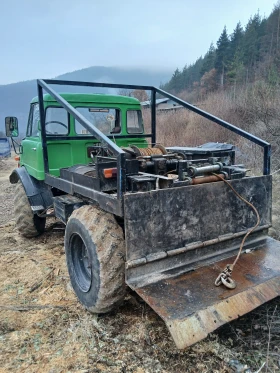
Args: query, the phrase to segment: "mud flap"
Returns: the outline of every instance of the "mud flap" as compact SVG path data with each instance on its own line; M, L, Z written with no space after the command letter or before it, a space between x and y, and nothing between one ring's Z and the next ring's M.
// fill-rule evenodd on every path
M32 211L34 214L50 207L53 205L53 196L51 191L45 183L44 181L40 181L29 175L25 167L23 166L13 170L10 176L10 180L11 184L16 184L20 180L23 186L29 201Z
M219 273L225 268L226 264L233 262L234 257L222 260L210 265L199 268L193 271L176 276L165 278L138 288L133 288L154 310L165 322L178 348L183 349L197 342L222 325L235 319L249 312L264 303L280 295L280 242L267 237L259 246L248 253L242 254L234 270L233 277L237 283L237 287L233 290L229 290L223 286L215 287L214 282Z

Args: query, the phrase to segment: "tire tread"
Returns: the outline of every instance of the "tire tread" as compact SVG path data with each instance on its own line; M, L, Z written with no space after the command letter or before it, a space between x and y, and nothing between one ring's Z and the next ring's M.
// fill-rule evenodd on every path
M73 212L69 220L74 219L78 219L85 227L96 247L96 252L100 267L100 286L96 303L93 307L86 307L91 313L105 313L110 311L122 302L125 295L126 287L124 279L125 275L125 263L123 258L125 253L125 245L122 228L117 223L113 215L102 210L96 207L87 205L81 207Z

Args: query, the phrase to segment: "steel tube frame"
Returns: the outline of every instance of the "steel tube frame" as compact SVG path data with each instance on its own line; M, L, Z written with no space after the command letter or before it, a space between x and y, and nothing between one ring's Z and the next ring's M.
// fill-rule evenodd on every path
M47 84L61 85L80 86L94 87L109 88L115 88L117 89L121 88L126 89L131 89L136 90L134 89L145 90L153 90L156 88L152 86L140 85L121 84L107 83L88 82L80 81L67 81L63 80L47 79L42 79L41 81L45 82Z
M104 143L105 142L110 150L112 151L114 155L119 155L125 152L119 147L98 129L93 125L81 114L70 104L62 97L51 88L42 80L38 80L38 85L40 86L53 97L55 98L57 102L61 104L61 106L65 108L69 114L70 114L81 124L93 135L99 140ZM40 118L43 125L45 128L45 122L44 118ZM42 100L43 97L39 97L39 101ZM41 114L41 109L40 112Z
M154 88L156 92L166 97L188 109L194 112L211 121L216 123L225 128L237 134L262 147L264 150L263 174L266 175L270 174L271 149L271 145L267 142L239 128L219 118L196 107L173 95L169 93L158 88Z
M126 175L125 152L87 120L69 103L48 85L82 86L89 87L135 89L151 91L151 135L146 135L146 137L152 137L152 144L156 144L156 95L157 93L179 104L185 108L192 111L201 116L235 133L260 146L264 149L263 172L264 176L270 174L271 152L271 145L267 142L219 118L202 110L179 98L161 89L151 86L140 85L118 84L74 81L55 80L48 79L37 79L38 100L40 111L40 116L43 154L45 173L49 173L49 169L47 149L47 140L45 126L45 119L43 95L43 89L48 93L80 123L94 136L107 146L117 158L118 172L118 186L117 197L121 198L126 189Z
M43 155L44 169L45 173L49 173L48 153L47 148L46 136L45 123L45 114L43 98L43 89L37 80L38 84L37 83L38 98L40 116L41 131L42 141L42 147Z
M151 92L151 124L152 140L152 144L156 145L156 91L154 88Z

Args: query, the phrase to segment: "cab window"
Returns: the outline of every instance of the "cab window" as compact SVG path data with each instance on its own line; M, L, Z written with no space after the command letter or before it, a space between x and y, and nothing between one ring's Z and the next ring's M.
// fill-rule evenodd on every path
M143 133L143 122L141 110L128 110L127 113L127 133L130 134L139 134Z
M26 136L30 137L30 136L34 137L38 137L39 136L38 123L40 119L39 106L38 104L32 104L31 107L29 115L27 131Z
M121 132L120 110L111 108L98 108L80 107L76 107L76 110L81 114L92 124L103 133L107 135L112 133L117 134ZM94 136L86 129L75 119L75 131L77 135L87 135Z
M69 126L68 115L67 111L63 108L59 107L49 107L46 109L45 124L46 135L52 135L56 136L63 135L67 135L69 131Z

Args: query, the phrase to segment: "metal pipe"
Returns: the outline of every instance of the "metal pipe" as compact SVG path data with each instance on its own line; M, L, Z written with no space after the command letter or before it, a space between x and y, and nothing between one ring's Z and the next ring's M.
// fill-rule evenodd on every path
M117 179L117 196L122 202L122 197L126 190L126 155L124 151L123 153L118 155L117 160L117 168L118 172Z
M102 142L107 144L108 147L113 153L115 155L123 154L125 152L91 123L71 105L62 97L51 88L45 82L41 80L37 80L37 84L41 87L53 97L55 98L57 102L61 104L66 110L69 113L80 123L93 135ZM44 123L42 122L42 128Z
M151 124L152 140L152 144L155 145L156 143L156 92L154 88L151 93Z
M156 92L157 92L163 96L168 98L177 103L203 117L211 121L216 123L225 128L239 135L260 146L264 148L264 159L263 174L266 175L270 174L271 153L271 145L267 142L239 128L211 114L206 112L191 104L159 88L155 88Z
M77 81L57 80L53 79L41 79L47 84L63 85L78 86L96 87L107 88L114 88L119 89L117 88L131 89L136 90L134 89L145 90L153 90L156 88L152 86L138 85L124 84L104 83L91 82Z
M195 106L190 104L191 103L186 102L179 98L167 92L162 90L163 89L156 88L156 91L160 94L172 100L173 101L178 103L188 109L224 127L257 144L263 147L270 145L269 143L243 130L217 117L209 113L202 110Z
M92 133L92 127L87 127L84 123L91 124L89 122L83 119L75 109L71 112L69 108L69 104L64 100L49 87L48 84L80 86L114 88L139 89L152 91L151 100L155 102L156 92L168 98L188 109L205 118L220 125L258 145L264 148L264 153L263 174L267 176L270 172L271 152L271 145L267 142L223 120L194 106L187 102L161 89L151 86L102 83L95 83L76 81L70 81L45 79L46 80L39 80L36 82L55 98L62 106L66 108L66 104L69 112L86 128ZM153 133L152 142L156 143L156 108L151 101L152 121ZM101 135L102 133L97 134L98 129L95 129L93 135L100 139L100 135L103 141L107 143L109 147L112 147L115 154L120 154L120 148L111 146L115 143L110 142Z
M268 175L270 174L271 158L271 146L270 144L264 148L264 158L263 173L264 175Z
M196 176L205 175L203 174L219 171L223 168L222 164L214 164L216 165L204 166L200 167L196 167L190 166L188 169L190 176Z
M190 184L195 185L207 183L219 181L221 181L218 176L212 175L208 176L202 177L192 179L192 183ZM225 175L223 174L219 174L220 177L224 179L225 177Z
M37 88L38 94L38 98L40 117L41 134L42 140L42 150L43 154L44 170L45 174L49 172L48 154L46 137L45 122L45 114L43 98L43 92L42 88L38 83Z

